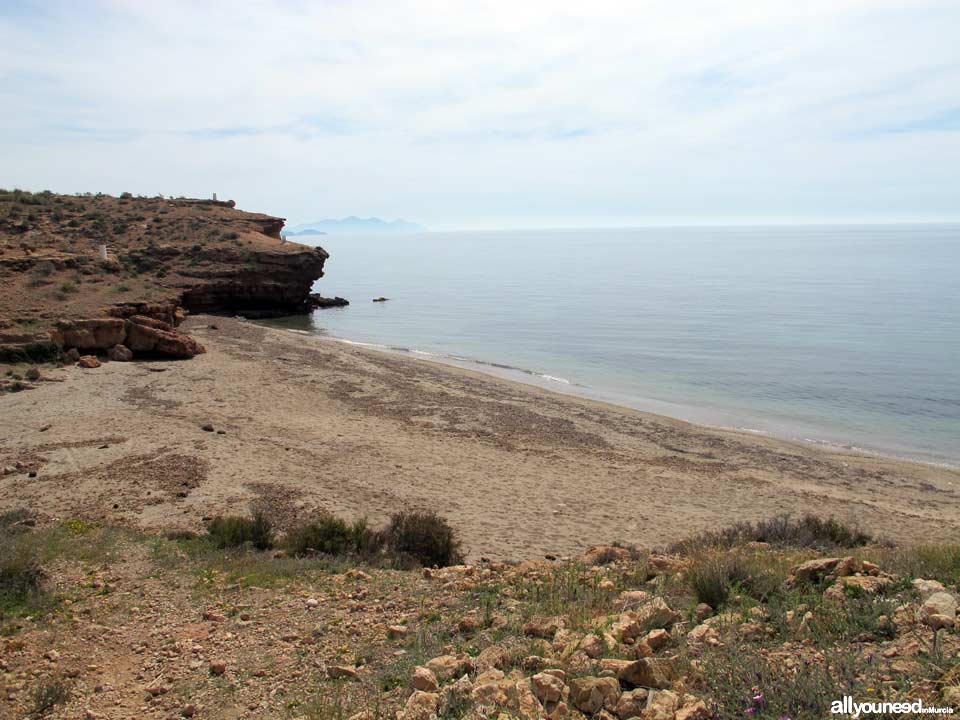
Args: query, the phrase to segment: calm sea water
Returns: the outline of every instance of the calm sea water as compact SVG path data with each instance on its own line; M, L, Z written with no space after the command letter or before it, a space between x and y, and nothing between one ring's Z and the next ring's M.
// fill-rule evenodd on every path
M282 325L468 365L481 361L483 369L552 387L699 422L766 432L789 438L831 443L954 465L960 464L960 225L901 225L897 226L799 226L450 233L387 237L324 236L321 243L332 255L316 291L350 298L349 308L315 312L311 317L280 321ZM387 303L370 302L379 295L391 298Z

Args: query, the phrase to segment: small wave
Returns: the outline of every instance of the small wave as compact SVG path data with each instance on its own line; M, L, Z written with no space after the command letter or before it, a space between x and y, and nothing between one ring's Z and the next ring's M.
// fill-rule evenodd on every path
M336 341L350 345L371 348L385 350L392 349L387 346L381 344L360 342L358 341L353 341L341 338L330 338Z
M563 377L497 362L483 360L447 353L427 351L403 346L397 346L369 343L334 337L330 339L346 344L418 356L443 362L455 362L521 373L533 377L548 381L570 386L583 387Z

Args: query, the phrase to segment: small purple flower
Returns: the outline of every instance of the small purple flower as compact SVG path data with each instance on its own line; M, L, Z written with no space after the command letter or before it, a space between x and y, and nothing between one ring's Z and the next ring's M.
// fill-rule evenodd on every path
M745 710L745 714L750 715L752 715L756 713L756 708L749 708Z

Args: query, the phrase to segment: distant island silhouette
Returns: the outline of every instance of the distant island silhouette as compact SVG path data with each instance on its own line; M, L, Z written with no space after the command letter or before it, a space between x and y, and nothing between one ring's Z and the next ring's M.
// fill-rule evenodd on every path
M399 234L425 232L426 228L421 225L401 219L386 221L376 217L364 218L351 216L341 219L324 219L294 226L289 230L284 230L284 235L288 237L310 235L337 234Z

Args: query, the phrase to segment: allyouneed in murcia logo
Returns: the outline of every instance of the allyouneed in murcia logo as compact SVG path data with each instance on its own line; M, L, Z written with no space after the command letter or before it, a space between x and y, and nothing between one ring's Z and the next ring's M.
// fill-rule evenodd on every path
M854 718L858 718L875 714L902 714L912 717L924 714L935 715L952 715L955 711L949 707L937 707L927 706L920 700L909 702L883 702L877 701L857 703L851 696L844 696L843 700L834 700L831 705L831 715L844 715Z

